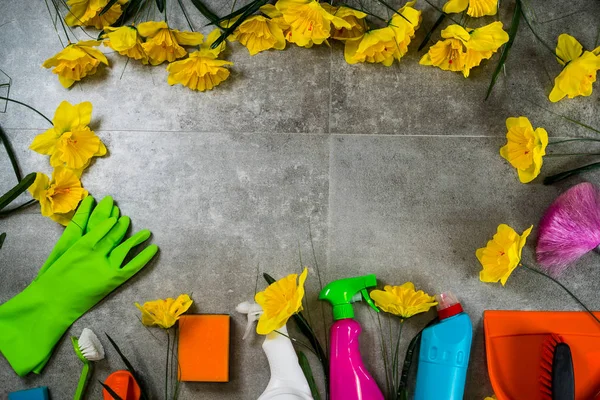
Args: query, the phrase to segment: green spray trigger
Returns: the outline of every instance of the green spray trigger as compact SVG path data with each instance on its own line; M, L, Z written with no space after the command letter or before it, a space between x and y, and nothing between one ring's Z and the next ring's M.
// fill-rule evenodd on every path
M351 304L355 299L356 295L362 296L364 299L375 311L379 312L379 310L372 301L366 289L377 285L376 275L371 274L363 276L342 279L331 282L323 288L319 296L319 300L325 300L331 303L333 307L333 316L334 320L353 318L354 314L353 308Z
M376 312L378 312L380 311L376 305L374 303L370 297L366 289L362 289L361 292L364 299Z

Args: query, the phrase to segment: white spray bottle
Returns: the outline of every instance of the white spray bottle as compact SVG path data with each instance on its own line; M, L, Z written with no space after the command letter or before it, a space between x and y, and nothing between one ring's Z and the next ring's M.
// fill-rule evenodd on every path
M266 336L262 346L269 362L271 377L267 387L263 393L259 396L258 400L313 400L309 385L299 364L297 355L288 334L286 326L285 325L276 332L272 332ZM243 302L236 307L236 311L247 314L248 321L243 339L246 339L254 328L253 326L263 312L262 308L256 303Z

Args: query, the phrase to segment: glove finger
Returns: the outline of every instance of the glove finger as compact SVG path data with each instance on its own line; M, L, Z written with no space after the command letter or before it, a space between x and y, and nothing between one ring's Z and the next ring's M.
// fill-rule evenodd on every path
M113 226L117 224L117 219L111 217L102 222L91 231L85 234L77 244L81 243L93 248L99 242L107 235Z
M110 216L111 217L113 217L118 218L120 214L120 210L118 206L114 205L116 206L113 206Z
M130 219L127 215L119 218L116 224L112 228L93 248L98 251L102 254L106 255L118 245L123 239L126 234L128 229L130 225Z
M141 230L114 249L109 256L110 264L116 268L120 268L123 262L130 250L147 240L151 236L151 232L148 230Z
M113 203L114 203L112 196L105 196L98 204L93 211L89 219L86 230L86 233L89 232L101 223L112 216Z
M121 269L126 275L127 280L128 279L135 274L140 270L155 256L158 251L158 246L152 244L147 247L135 257Z
M94 198L91 196L86 196L81 202L76 212L72 218L65 231L70 230L78 232L80 237L85 230L91 216L92 210L94 203Z
M94 202L94 198L92 196L88 196L81 201L81 202L71 221L67 226L46 260L38 272L37 278L45 273L47 269L71 247L75 242L81 238L87 225Z

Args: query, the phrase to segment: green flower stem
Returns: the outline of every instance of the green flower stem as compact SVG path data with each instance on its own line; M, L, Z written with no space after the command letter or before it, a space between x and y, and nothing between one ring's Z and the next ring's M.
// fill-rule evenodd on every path
M600 324L600 320L583 302L578 299L578 297L573 294L570 290L557 280L551 276L545 273L521 263L520 265L529 271L536 273L549 279L559 286L577 302L584 310L588 312L591 317Z
M380 337L381 343L381 351L384 363L384 368L386 372L385 374L386 382L386 387L387 393L391 394L391 390L388 371L387 354L385 346L385 339L383 334L383 330L381 322L380 314L378 312L377 314L377 318L379 326Z
M165 400L168 400L168 386L169 366L170 345L170 330L166 328L167 336L167 351L166 355L165 374Z
M533 28L526 14L524 9L522 7L521 12L523 18L527 24L531 31L539 42L550 52L554 55L557 59L566 64L564 60L556 54L556 52L541 38ZM522 2L521 0L516 0L521 4L522 6Z
M546 157L553 157L572 156L595 156L600 155L600 153L550 153L552 154L547 154Z
M569 139L552 142L548 143L547 147L548 146L572 142L579 141L583 141L600 142L600 139L586 138L572 138L574 139Z
M4 100L16 103L21 105L30 109L38 114L51 124L53 127L53 122L43 114L39 111L31 106L28 105L19 101L9 98L0 96L0 100Z
M563 172L550 176L546 177L543 181L543 185L550 185L565 179L574 175L580 174L580 173L593 170L600 167L600 162L596 162L591 164Z
M393 377L392 382L392 386L394 390L398 386L399 372L399 348L401 336L405 320L401 318L397 338L395 349L393 356L392 371ZM393 397L393 392L392 395Z
M312 348L312 347L305 343L288 335L283 333L283 332L276 330L272 331L287 338L293 342L298 344L310 351L314 355L319 358L319 356Z

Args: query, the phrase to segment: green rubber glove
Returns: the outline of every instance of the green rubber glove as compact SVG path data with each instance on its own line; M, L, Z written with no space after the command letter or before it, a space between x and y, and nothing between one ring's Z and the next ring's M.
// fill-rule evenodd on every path
M149 245L123 267L123 262L130 250L148 239L151 234L149 230L143 230L122 242L130 223L129 217L109 217L80 238L23 291L0 306L0 350L18 375L23 376L30 372L48 358L56 344L72 323L111 292L144 267L158 251L157 245Z
M111 196L107 196L100 201L96 207L93 207L95 199L91 196L87 196L80 204L75 214L54 247L46 261L40 269L37 276L34 281L40 276L78 240L85 234L105 220L111 217L119 217L119 208L115 205ZM49 360L52 354L50 353L43 361L34 368L33 372L39 374Z
M94 209L94 198L88 195L80 204L75 214L54 247L46 261L38 272L38 277L40 276L78 240L86 233L87 233L106 219L119 216L119 209L114 204L112 197L108 196L102 199Z

